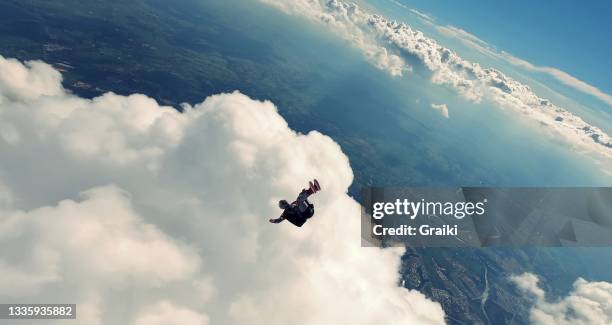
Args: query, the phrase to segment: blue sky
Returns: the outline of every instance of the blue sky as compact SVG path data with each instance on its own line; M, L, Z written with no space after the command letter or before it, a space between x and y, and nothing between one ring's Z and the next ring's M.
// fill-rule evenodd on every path
M546 65L560 69L599 88L606 93L612 93L612 76L609 72L609 61L612 56L612 43L609 38L612 33L612 1L591 1L581 2L565 0L552 2L519 0L515 1L498 1L492 2L471 0L451 3L440 1L414 0L399 0L410 7L432 15L445 23L460 27L503 50L537 65Z

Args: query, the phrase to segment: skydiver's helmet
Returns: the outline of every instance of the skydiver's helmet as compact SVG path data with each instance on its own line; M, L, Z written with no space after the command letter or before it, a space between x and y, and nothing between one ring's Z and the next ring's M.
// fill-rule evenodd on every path
M284 210L290 207L289 203L285 200L281 200L278 202L279 208Z

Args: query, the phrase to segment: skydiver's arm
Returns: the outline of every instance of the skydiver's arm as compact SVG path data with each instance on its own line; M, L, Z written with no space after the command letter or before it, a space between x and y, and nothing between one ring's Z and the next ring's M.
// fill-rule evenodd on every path
M275 219L269 219L269 222L274 223L279 223L283 221L284 220L286 219L282 216L279 217Z

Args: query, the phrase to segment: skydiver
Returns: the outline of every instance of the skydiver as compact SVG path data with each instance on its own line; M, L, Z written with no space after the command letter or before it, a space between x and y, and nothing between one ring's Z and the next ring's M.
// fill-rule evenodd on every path
M287 220L299 228L310 218L314 215L314 205L307 200L309 196L321 190L319 183L315 178L312 182L309 182L309 189L302 189L295 201L290 204L285 200L279 200L279 208L283 209L281 216L275 219L269 219L269 222L274 223L279 223L285 220Z

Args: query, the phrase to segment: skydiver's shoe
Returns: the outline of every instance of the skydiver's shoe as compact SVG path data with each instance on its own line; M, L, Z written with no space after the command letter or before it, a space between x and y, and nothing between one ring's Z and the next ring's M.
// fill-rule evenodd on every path
M313 182L309 181L309 190L310 194L312 194L316 192L317 191L315 185L314 186Z
M314 179L314 184L315 192L318 191L322 190L321 189L320 185L317 179Z
M285 219L281 218L278 218L274 219L269 219L269 222L272 223L276 224L281 222Z

